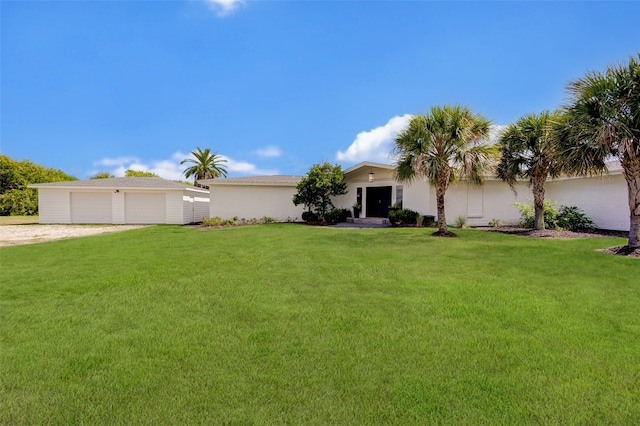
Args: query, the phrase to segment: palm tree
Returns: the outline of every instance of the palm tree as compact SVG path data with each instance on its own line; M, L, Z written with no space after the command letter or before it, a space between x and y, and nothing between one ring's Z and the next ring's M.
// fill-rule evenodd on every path
M222 163L226 163L226 160L216 153L211 154L209 147L203 150L198 147L195 151L191 151L192 158L185 159L179 164L192 163L193 165L184 170L185 177L188 178L193 175L194 177L194 186L203 186L198 184L198 180L205 179L210 179L217 178L221 176L227 177L227 171L225 167Z
M560 118L560 112L543 111L539 114L531 114L523 116L503 130L500 137L500 145L501 157L497 167L497 176L508 184L515 191L515 186L517 179L528 179L533 192L535 217L534 222L534 229L544 229L544 210L545 182L548 176L557 177L559 174L556 165L556 143L555 134L552 130L552 124L558 122Z
M440 230L433 235L449 236L445 215L445 194L449 184L464 177L474 184L483 184L483 174L489 165L495 149L483 142L488 138L491 121L479 114L475 114L465 106L433 106L428 114L414 116L410 121L407 128L395 137L395 152L398 156L395 175L400 182L410 182L418 178L427 178L436 191L438 226Z
M568 83L570 103L566 108L566 117L557 127L559 134L563 167L568 174L586 175L601 174L607 171L606 161L617 159L621 164L628 189L628 198L630 213L630 226L628 240L628 247L634 249L639 247L638 233L640 222L640 53L635 56L630 57L629 64L610 67L604 72L588 72L584 77Z

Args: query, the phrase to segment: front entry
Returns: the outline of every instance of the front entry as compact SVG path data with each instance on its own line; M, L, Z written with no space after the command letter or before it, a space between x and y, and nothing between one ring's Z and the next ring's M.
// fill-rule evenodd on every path
M366 217L388 217L389 207L391 205L392 195L392 186L386 186L384 187L367 187L366 190L366 212L365 210Z

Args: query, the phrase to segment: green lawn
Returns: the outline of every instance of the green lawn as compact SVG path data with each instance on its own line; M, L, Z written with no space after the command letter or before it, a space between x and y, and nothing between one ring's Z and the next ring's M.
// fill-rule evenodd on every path
M429 229L331 229L292 224L279 224L210 230L160 226L91 237L0 249L0 424L516 424L640 424L640 261L602 254L594 249L624 244L624 239L543 240L461 229L458 238L431 238Z

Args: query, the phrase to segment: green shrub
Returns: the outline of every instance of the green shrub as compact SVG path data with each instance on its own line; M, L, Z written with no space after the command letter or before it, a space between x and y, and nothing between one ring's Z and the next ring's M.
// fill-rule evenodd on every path
M317 222L319 221L319 217L318 216L315 212L310 211L306 211L302 213L302 220L306 222Z
M548 200L544 200L544 220L546 228L559 229L564 229L570 231L588 231L596 228L594 222L576 206L561 206L559 210L556 209L556 203L552 203ZM521 213L521 221L520 226L526 228L533 228L534 224L534 208L532 204L522 203L514 203Z
M352 216L350 210L346 209L335 208L327 212L324 217L326 223L333 224L342 222L346 222L347 218Z
M422 226L427 227L429 226L432 226L435 222L435 216L431 215L423 215L425 216L421 216L421 224L418 225Z
M274 223L275 221L275 219L271 217L267 216L263 216L260 220L261 223L265 224Z
M417 224L420 214L418 212L408 209L401 209L397 210L393 210L389 211L389 220L392 225L413 225Z
M557 218L557 223L559 227L571 231L587 231L594 230L596 227L592 220L576 206L561 206Z
M516 203L513 204L520 211L521 217L520 227L527 228L533 228L535 221L535 211L533 203ZM558 227L557 219L558 213L555 202L553 203L545 199L543 205L543 212L545 227L554 229Z

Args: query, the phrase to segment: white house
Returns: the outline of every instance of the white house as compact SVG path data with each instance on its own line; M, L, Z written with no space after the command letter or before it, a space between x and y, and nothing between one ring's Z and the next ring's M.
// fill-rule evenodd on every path
M231 218L235 216L249 218L272 217L277 220L300 220L304 206L294 206L292 202L296 184L304 177L300 176L259 176L255 177L206 180L200 182L210 186L211 196L211 217ZM397 182L394 176L394 165L364 162L343 171L349 192L334 199L335 207L350 208L357 202L362 206L361 217L386 217L390 206L396 203L425 215L437 215L435 189L424 180L419 180L410 184ZM549 180L546 185L546 198L559 205L578 206L602 229L629 230L629 212L627 200L627 189L620 165L612 162L609 166L609 174L601 177L565 177L555 180ZM527 182L517 183L515 194L507 184L493 177L487 177L484 185L478 187L463 181L451 185L445 195L446 217L450 224L458 216L465 217L470 226L487 226L492 219L497 219L506 224L517 224L521 218L514 202L530 202L532 194Z
M209 217L210 194L208 190L152 177L125 177L116 178L34 184L28 186L38 189L39 205L39 222L43 224L186 224L199 221Z

